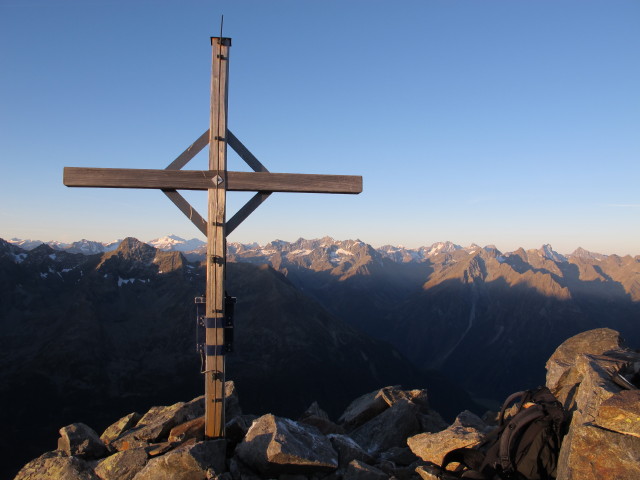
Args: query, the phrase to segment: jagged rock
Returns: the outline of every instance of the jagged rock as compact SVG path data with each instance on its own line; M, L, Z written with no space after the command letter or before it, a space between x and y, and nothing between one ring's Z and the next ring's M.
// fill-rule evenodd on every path
M569 435L564 439L559 462L557 476L557 480L573 480L636 479L640 478L640 438L609 431L594 425L572 425Z
M261 480L261 477L254 471L235 456L230 459L229 464L229 470L234 480Z
M192 444L196 443L196 439L192 438L184 442L163 442L150 445L146 447L142 447L146 452L149 457L156 457L164 454L173 449L183 445Z
M252 424L258 417L254 415L241 415L235 417L225 425L225 435L230 446L234 446L242 441Z
M311 406L304 412L298 420L299 422L316 427L320 432L326 435L331 434L340 434L345 433L343 428L331 421L327 413L320 408L317 402L313 402Z
M388 479L388 475L379 469L364 463L358 460L352 460L348 465L343 478L345 480L384 480Z
M424 461L419 460L407 466L397 466L392 470L390 474L390 478L394 480L419 480L419 475L416 471L417 467L418 467L424 464Z
M397 465L408 466L414 463L420 459L413 453L409 447L394 447L380 455L380 460L386 461L390 461Z
M94 470L96 475L102 480L132 480L136 474L144 468L148 460L148 455L144 448L137 448L121 452L118 452L100 461L96 466Z
M225 384L224 395L225 393L225 421L228 422L234 418L238 416L242 415L242 410L240 405L239 398L236 386L234 381L226 381Z
M348 436L340 434L330 434L328 437L334 449L338 454L338 458L339 468L346 468L349 463L353 460L359 460L365 463L370 464L374 462L374 458L365 451L352 439Z
M132 480L204 480L216 474L221 474L225 471L226 444L225 440L212 440L179 447L162 456L150 460L143 469L134 476Z
M310 416L299 420L299 422L312 426L318 429L321 433L325 435L334 434L344 434L345 430L341 426L337 425L331 421L320 418L318 417Z
M451 426L445 430L435 433L422 433L407 439L407 442L412 452L425 461L429 461L440 465L445 454L456 448L471 446L480 442L489 429L483 421L476 415L468 411L464 411L459 415Z
M595 420L595 424L605 429L624 434L640 437L640 390L624 390L602 402L598 410L598 414Z
M242 462L246 463L249 467L265 474L304 473L325 470L329 471L338 468L338 455L332 447L329 439L313 427L295 422L291 420L267 414L254 421L243 441L236 449L236 453Z
M424 432L428 432L433 433L446 429L448 425L440 415L440 414L434 411L430 411L426 414L420 412L417 417L420 425L420 430Z
M420 430L420 426L417 416L419 410L417 406L409 401L402 399L349 434L354 440L370 454L380 453L393 447L399 447L406 446L406 438L415 434Z
M578 385L582 380L580 370L575 368L577 359L582 355L587 354L599 355L611 350L615 350L624 346L624 341L617 331L606 328L602 328L583 332L568 339L558 347L546 363L547 374L546 379L546 385L569 412L575 409L575 395Z
M166 440L170 431L175 426L203 415L204 413L204 397L201 396L187 403L180 402L168 407L152 407L139 421L136 427L127 431L121 436L111 442L111 445L119 451L123 451L132 448L145 446L151 443L156 443L162 440Z
M428 471L427 467L423 466L417 466L415 470L423 480L440 480L437 475L433 474Z
M311 416L321 418L325 420L330 420L329 415L325 411L321 409L317 401L314 401L305 412L301 415L300 420Z
M342 424L347 431L362 425L388 408L390 407L385 398L385 391L393 387L387 387L384 389L379 390L360 396L349 405L338 421Z
M389 393L390 405L392 405L401 400L406 400L411 402L418 406L423 413L429 411L429 407L427 390L425 389L402 390L398 388L393 388Z
M26 464L18 473L14 480L101 480L96 476L88 463L80 458L73 456L66 456L59 452L48 452Z
M557 479L562 480L593 480L601 478L604 472L617 472L610 478L640 478L640 439L636 437L608 431L601 428L595 423L600 414L600 406L619 394L621 389L611 381L611 373L621 370L626 364L620 352L609 352L605 355L583 355L576 362L577 375L583 377L575 392L575 409L568 434L563 441L559 461ZM628 352L629 360L640 360L640 355Z
M401 390L399 386L388 386L379 390L363 395L352 402L338 420L344 427L348 431L355 429L400 401L408 401L418 406L421 412L427 414L431 413L428 407L427 394L427 390Z
M128 430L136 426L139 421L142 417L142 415L136 412L133 412L122 418L107 428L99 438L107 445Z
M205 417L202 416L176 426L172 428L169 434L168 439L169 442L182 442L194 437L198 441L203 440L204 436Z
M99 458L107 454L107 450L104 442L100 439L95 431L88 426L82 423L74 423L58 430L61 436L58 440L58 449L69 456L77 456L85 458Z
M560 395L566 395L561 401L572 408L573 412L569 430L563 441L558 462L557 480L594 480L604 478L640 478L640 438L633 435L633 428L629 433L612 431L616 429L621 430L624 424L637 424L638 395L633 391L624 390L612 380L617 373L632 370L633 365L640 363L640 354L623 347L623 343L618 333L607 329L598 329L581 334L568 340L558 348L546 366L552 371L547 374L548 381ZM564 354L564 358L559 356L558 352ZM585 353L594 351L602 353Z

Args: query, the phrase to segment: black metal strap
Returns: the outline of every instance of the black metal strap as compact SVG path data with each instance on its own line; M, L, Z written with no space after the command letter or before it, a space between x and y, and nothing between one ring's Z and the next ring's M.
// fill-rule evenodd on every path
M223 317L205 317L205 322L204 323L206 328L223 328L228 325L226 325L226 319Z
M205 355L208 356L221 356L226 354L227 353L227 349L226 345L205 345Z

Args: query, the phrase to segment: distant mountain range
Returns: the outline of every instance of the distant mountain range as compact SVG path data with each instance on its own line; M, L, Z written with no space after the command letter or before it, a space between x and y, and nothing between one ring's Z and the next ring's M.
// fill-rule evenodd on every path
M65 251L71 253L79 253L87 255L110 252L116 249L122 241L121 239L110 242L100 242L83 239L70 243L66 243L55 241L46 241L12 238L6 242L26 250L31 250L43 244L47 245L56 250ZM172 234L166 236L151 240L146 243L160 250L167 251L178 251L185 252L197 250L207 244L203 241L195 238L187 240Z
M492 245L481 247L475 244L465 247L447 241L416 248L406 248L402 246L386 245L376 249L382 255L395 261L403 263L410 262L420 262L442 253L450 253L460 250L467 252L477 251L481 248L498 252L497 248ZM6 241L25 250L32 250L40 245L45 244L56 250L66 251L70 253L81 253L87 255L112 251L118 247L122 239L106 242L101 242L84 239L70 243L13 238ZM187 240L176 235L171 234L144 242L162 251L178 251L191 254L195 258L200 254L204 255L206 248L206 242L195 238ZM573 258L600 260L606 259L607 255L588 251L580 247L570 254L561 254L554 251L550 244L545 244L538 250L544 257L551 260L563 262ZM281 245L293 245L308 241L302 238L293 243L276 240L264 246L254 243L250 244L234 243L228 244L233 251L247 252L252 251L256 255L268 256L268 252ZM329 237L320 239L320 243L340 243ZM354 242L363 243L359 239Z
M417 367L437 369L480 397L498 399L514 390L544 382L543 364L558 344L575 334L591 328L612 327L630 338L640 336L640 257L604 255L579 249L568 255L558 254L547 244L536 250L519 249L513 252L502 253L493 246L480 247L475 245L466 248L447 242L416 249L388 246L377 249L360 241L336 241L328 238L290 242L275 241L265 246L229 244L229 260L269 265L282 273L297 287L317 300L335 316L377 339L389 341Z
M538 249L501 252L493 246L463 248L448 241L415 249L393 246L375 248L359 240L338 241L327 237L293 242L275 241L265 245L228 243L228 292L237 297L236 352L228 357L228 369L250 411L269 410L293 416L315 398L328 411L339 411L341 399L350 399L366 389L394 383L428 388L435 400L457 412L474 404L461 387L473 394L475 401L490 404L516 390L544 383L544 362L562 341L582 331L599 327L615 328L628 338L640 338L640 257L605 255L580 249L562 255L546 245ZM167 236L146 244L131 238L110 245L84 241L56 247L0 240L0 397L7 406L0 422L11 430L29 433L20 422L37 422L55 438L55 430L68 421L86 420L93 425L121 413L196 395L202 387L197 357L194 353L193 297L204 292L204 242ZM81 405L97 407L77 414Z

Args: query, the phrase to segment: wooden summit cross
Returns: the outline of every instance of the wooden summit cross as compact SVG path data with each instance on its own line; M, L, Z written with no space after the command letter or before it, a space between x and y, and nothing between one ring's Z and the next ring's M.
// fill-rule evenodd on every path
M70 187L101 187L161 189L207 238L207 251L206 302L205 317L206 337L204 350L205 358L205 438L224 437L224 398L225 372L224 349L226 237L273 192L341 193L356 194L362 192L362 176L353 176L270 173L257 159L227 128L228 79L230 38L212 37L212 63L210 128L163 170L149 169L87 168L64 167L63 183ZM208 190L208 221L198 214L176 190ZM257 191L256 195L230 219L226 220L226 191ZM227 171L227 144L232 147L255 172L239 172ZM209 146L209 170L199 171L180 170L208 144Z

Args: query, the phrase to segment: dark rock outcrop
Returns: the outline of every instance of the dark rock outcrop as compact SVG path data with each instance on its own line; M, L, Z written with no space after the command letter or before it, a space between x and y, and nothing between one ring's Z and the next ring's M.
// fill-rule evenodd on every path
M127 415L108 427L99 438L107 445L120 436L126 431L136 426L139 421L142 417L139 413L134 412Z
M97 476L102 480L132 480L138 472L142 470L146 464L149 457L145 448L135 448L125 451L116 453L100 461L96 466L94 470Z
M491 429L484 421L470 411L463 411L456 419L453 424L444 430L436 433L421 433L407 439L407 442L412 452L423 460L435 463L440 465L445 454L454 449L464 447L470 447L480 442Z
M203 480L225 472L226 444L223 439L193 443L188 443L159 457L149 460L145 467L134 476L132 480Z
M316 428L289 420L268 414L254 421L243 441L236 449L239 459L249 467L263 474L282 473L310 473L316 471L332 471L338 467L338 454L333 448L329 439L320 433Z
M129 415L110 426L100 438L87 425L73 424L61 429L60 449L40 456L23 467L15 480L57 479L84 480L261 480L276 478L283 480L400 480L435 479L426 462L441 463L444 455L452 449L478 443L494 428L469 411L462 412L448 427L430 407L425 390L404 390L397 386L383 388L359 397L348 406L337 425L315 402L297 421L269 414L258 417L240 414L239 402L233 386L229 384L229 404L235 413L227 424L227 440L202 441L202 397L165 407L154 407L143 415ZM617 332L595 330L583 333L560 346L548 362L550 384L573 415L560 452L557 480L599 480L603 478L640 479L640 434L638 427L640 392L635 386L640 368L640 353L625 347ZM349 433L327 433L304 421L309 419L333 430L338 429Z
M571 410L575 409L575 396L583 375L576 367L576 363L582 354L602 354L607 351L618 349L623 346L623 341L619 333L610 329L604 328L584 332L574 336L562 343L548 360L546 366L547 371L546 382L547 386L566 409Z
M616 380L617 375L633 377L640 368L640 354L625 347L618 333L607 329L597 329L580 334L561 345L547 363L548 373L548 385L572 413L572 420L561 449L557 475L557 480L596 480L604 478L629 479L640 478L640 438L638 434L638 390L627 390L620 386Z
M59 432L61 436L58 441L58 449L68 456L75 456L88 459L99 458L105 455L107 451L106 447L104 443L93 429L82 423L75 423L62 428Z
M110 443L112 447L119 451L123 451L133 448L146 446L150 444L159 442L163 438L168 437L171 429L180 424L194 419L204 414L204 398L200 397L187 403L181 402L168 407L154 407L141 418L135 427L127 431Z
M100 480L91 467L89 463L77 457L71 456L66 456L60 452L48 452L25 465L20 471L14 480L57 480L61 479L70 480Z
M406 400L401 400L361 426L349 435L370 454L378 454L394 447L399 447L406 446L406 441L408 437L419 432L420 425L417 417L418 413L418 407L414 404Z

